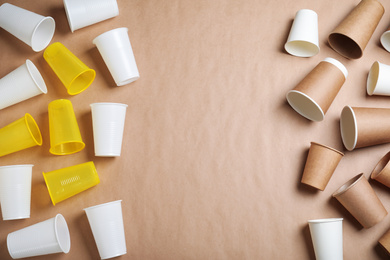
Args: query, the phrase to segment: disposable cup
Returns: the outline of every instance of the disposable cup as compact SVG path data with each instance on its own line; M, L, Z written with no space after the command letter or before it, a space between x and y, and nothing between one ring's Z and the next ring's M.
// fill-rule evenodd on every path
M72 103L68 100L64 99L61 99L50 102L48 108L49 119L50 141L51 146L50 153L57 155L66 155L75 153L80 151L84 149L85 145L82 139L79 128L73 108Z
M327 111L347 78L348 72L344 65L338 61L332 58L327 58L322 61L292 90L287 93L286 97L288 102L293 109L301 115L306 118L313 121L322 121Z
M99 177L96 170L94 163L92 161L85 163L76 165L52 171L48 172L43 172L43 176L48 189L49 194L53 204L54 205L81 192L90 188L100 183Z
M28 59L27 59L25 63L2 78L0 80L0 110L7 107L18 103L43 93L46 94L47 92L47 88L43 78L38 70L34 64Z
M373 170L371 174L371 178L374 179L390 188L390 162L389 164L390 158L390 152L389 152L384 156L382 157Z
M84 209L86 213L98 250L100 255L101 259L107 259L123 255L127 253L124 229L122 211L121 204L121 200L111 202L94 206Z
M0 157L6 155L25 149L38 145L38 146L42 146L42 137L39 128L34 119L30 114L26 113L23 117L4 127L0 129Z
M92 103L91 106L93 126L93 130L95 150L95 156L103 156L112 157L121 155L121 151L123 136L127 104L111 103Z
M389 255L390 253L390 228L378 241L381 246L386 250Z
M309 151L303 174L301 181L303 183L323 191L326 187L336 168L344 154L343 153L332 148L315 142L311 142L310 150Z
M55 217L47 220L27 227L8 234L7 239L7 245L9 253L13 259L44 255L58 253L68 253L70 250L70 237L68 227L65 219L61 214L57 214Z
M338 189L333 195L358 221L364 228L369 228L382 221L387 214L386 210L374 191L363 174L359 174L351 179Z
M0 196L1 208L3 220L23 219L31 217L30 216L31 188L32 170L33 165L14 165L10 166L4 166L0 167Z
M58 42L55 42L47 47L43 54L44 58L66 88L69 95L74 95L79 94L88 88L95 79L96 73L93 69L91 69L86 65L62 44Z
M327 219L323 219L309 220L308 222L314 249L317 260L343 260L343 239L342 224L343 218L331 218Z
M380 39L380 41L385 50L388 50L386 51L390 52L390 26L382 35Z
M0 6L0 27L1 27L28 45L35 51L38 52L44 49L50 42L54 34L55 28L55 20L51 17L46 17L24 9L8 3L5 3Z
M340 121L340 127L342 140L347 150L352 151L353 149L386 143L390 143L390 109L382 108L377 108L355 107L345 106L341 112Z
M140 77L129 38L128 33L128 28L117 28L104 33L95 38L93 42L97 47L117 85L120 86L128 84L136 80Z
M64 5L70 28L72 32L79 29L114 17L118 15L119 13L118 5L116 0L64 0Z
M368 95L379 95L390 96L390 66L388 65L383 64L377 61L372 65L368 75L367 84L367 91Z
M376 0L362 0L349 14L330 34L328 37L328 41L331 47L342 56L351 59L357 59L362 57L364 50L376 28L384 13L384 9L381 3Z
M288 39L284 47L287 52L292 55L300 57L310 57L316 55L320 50L319 46L318 37L318 17L317 13L312 10L306 9L301 9L296 13L294 21L292 25Z

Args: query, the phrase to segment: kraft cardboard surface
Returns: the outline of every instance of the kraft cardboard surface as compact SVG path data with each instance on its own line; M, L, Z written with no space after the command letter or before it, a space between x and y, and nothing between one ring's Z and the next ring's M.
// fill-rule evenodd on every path
M307 219L343 218L344 259L386 259L386 253L376 242L390 227L390 216L370 229L364 229L355 219L331 194L339 187L362 171L367 179L380 158L390 150L389 143L347 152L343 146L340 134L339 117L343 106L390 108L390 97L369 97L366 93L366 80L371 64L377 60L390 65L390 54L380 45L379 38L390 25L390 2L381 0L386 11L359 60L347 60L329 47L327 36L360 1L319 1L299 0L295 1L173 0L118 0L119 16L71 33L62 0L39 0L35 1L9 0L13 4L55 19L56 29L52 43L60 42L89 67L96 71L96 79L84 92L71 97L43 57L43 51L36 53L28 46L4 30L0 29L0 78L30 59L38 67L48 87L48 92L0 111L0 128L30 112L42 131L43 145L0 157L0 165L33 164L31 218L23 220L0 221L0 259L11 259L7 251L6 238L9 233L50 218L59 213L63 214L68 223L71 237L70 253L33 258L38 259L100 259L85 212L84 208L116 200L122 200L127 249L127 254L117 259L315 259ZM325 57L333 57L346 65L349 75L322 122L312 122L299 115L288 105L285 94L292 89ZM95 157L90 104L97 102L114 102L128 104L121 157L113 158ZM92 40L100 34L117 27L127 27L140 75L139 80L118 88ZM48 103L62 98L71 100L85 146L83 150L74 154L62 156L50 154ZM43 178L42 173L82 163L94 161L101 183L53 206ZM310 58L300 58L287 54L283 48L296 12L304 7L318 12L320 53ZM326 144L345 154L324 191L317 191L300 182L311 140ZM387 211L390 207L390 189L375 181L369 181Z

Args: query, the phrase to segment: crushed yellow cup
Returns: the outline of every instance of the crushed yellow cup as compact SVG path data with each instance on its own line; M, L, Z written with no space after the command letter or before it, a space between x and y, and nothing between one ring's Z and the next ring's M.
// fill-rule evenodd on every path
M92 161L85 163L76 165L52 171L47 173L43 172L43 176L51 198L53 205L54 205L81 192L86 190L96 185L100 182L94 163Z

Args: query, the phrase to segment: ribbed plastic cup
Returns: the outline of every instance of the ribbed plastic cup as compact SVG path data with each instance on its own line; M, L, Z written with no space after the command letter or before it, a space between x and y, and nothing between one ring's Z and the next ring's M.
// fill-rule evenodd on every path
M43 78L38 70L34 64L28 59L27 59L25 63L2 78L0 80L0 110L7 107L18 103L38 95L47 93L47 88Z
M31 217L30 216L31 188L32 170L33 165L28 164L26 165L20 165L4 166L0 167L0 196L1 208L3 220L23 219Z
M30 114L26 113L23 117L4 127L0 129L0 157L9 154L25 149L38 145L38 146L42 146L42 138L41 133L38 126L33 118Z
M140 78L129 37L128 34L128 28L117 28L104 33L95 38L93 42L97 47L110 72L118 86L126 85Z
M54 34L55 28L55 20L51 17L46 17L13 5L8 3L4 3L4 4L0 6L0 27L1 27L22 41L32 47L34 51L38 52L44 49L50 42Z
M8 234L7 239L7 245L9 253L13 259L18 259L28 257L59 253L68 253L70 250L70 237L68 227L65 219L60 213L53 218L47 220L27 227Z
M74 95L79 94L88 88L95 79L96 73L93 69L91 69L86 65L61 43L55 42L47 47L43 54L44 58L66 88L69 95Z
M121 204L121 200L117 200L119 201L115 201L91 207L84 209L86 213L98 250L100 255L101 259L107 259L123 255L127 253L124 229L122 211Z
M93 162L89 162L80 164L56 170L49 172L43 172L43 174L53 205L66 199L71 197L100 183L99 177L96 170L95 166Z
M116 0L64 0L64 4L70 28L72 32L81 28L100 22L113 17L117 16L119 13L118 5Z
M124 129L126 110L127 106L126 104L112 103L92 103L91 106L93 126L93 130L95 149L95 156L102 156L111 157L120 156L121 152Z
M79 128L73 108L72 103L68 100L64 99L61 99L50 102L48 108L49 119L50 141L51 146L50 153L57 155L66 155L75 153L80 151L84 149L85 145L82 139Z

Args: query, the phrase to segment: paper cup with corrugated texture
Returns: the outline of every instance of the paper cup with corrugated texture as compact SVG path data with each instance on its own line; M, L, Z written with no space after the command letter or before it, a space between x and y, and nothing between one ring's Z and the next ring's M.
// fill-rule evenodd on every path
M379 95L390 96L390 66L377 61L372 64L372 65L369 72L367 80L367 94L370 95Z
M388 187L390 187L390 162L389 164L390 158L390 152L389 152L384 156L382 157L373 170L371 174L371 178L376 180L381 183L387 186Z
M362 57L364 50L384 13L384 9L381 3L376 0L362 0L349 14L330 34L328 37L328 41L331 47L342 56L351 59L357 59Z
M369 228L375 225L384 219L387 214L386 210L367 180L362 173L351 179L338 189L333 195L358 221L364 228Z
M327 58L322 61L292 90L287 93L286 97L288 102L293 109L301 115L306 118L313 121L322 121L327 111L347 78L348 72L344 65L338 61L332 58Z

